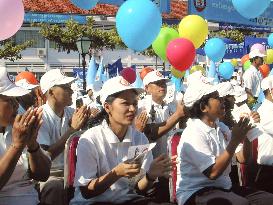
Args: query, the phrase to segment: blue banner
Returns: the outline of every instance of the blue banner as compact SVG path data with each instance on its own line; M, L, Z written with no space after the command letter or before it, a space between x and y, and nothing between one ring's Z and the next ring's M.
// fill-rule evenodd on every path
M270 47L268 44L267 38L259 38L248 36L246 37L245 38L245 48L244 50L245 54L250 52L250 50L251 46L257 43L264 45L266 49L269 49Z
M241 16L235 9L232 3L232 0L188 0L188 10L189 14L194 14L199 15L210 21L217 22L235 23L240 24L254 26L258 26L273 27L273 3L271 3L269 8L260 16L254 19L247 19Z
M86 24L88 16L84 15L67 14L63 14L45 13L38 13L26 12L24 18L24 23L60 23L64 23L71 18L76 21L80 24Z
M245 51L244 47L244 43L241 43L239 44L231 40L226 38L222 38L226 45L226 53L224 57L225 59L240 58L244 55L244 51ZM206 55L204 49L205 48L200 48L198 49L197 50L197 54L205 56Z
M83 79L83 69L81 68L73 68L73 76L76 78ZM87 73L87 70L86 71Z
M115 76L117 76L118 72L119 74L120 72L123 68L121 60L121 58L119 59L114 63L112 64L108 64L108 69L109 77L111 78Z

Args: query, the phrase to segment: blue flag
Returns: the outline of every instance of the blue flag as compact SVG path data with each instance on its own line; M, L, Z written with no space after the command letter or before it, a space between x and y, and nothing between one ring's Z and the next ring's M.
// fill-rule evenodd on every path
M133 84L134 87L139 88L143 88L144 86L143 87L143 82L141 78L140 79L140 75L138 71L136 71L136 79L134 83Z
M90 85L94 84L95 78L96 78L97 68L95 60L96 59L92 56L91 60L90 60L87 72L86 78L87 86Z
M115 63L111 64L108 64L108 69L109 77L111 78L118 75L116 74L118 73L123 69L121 59L122 58L118 59Z

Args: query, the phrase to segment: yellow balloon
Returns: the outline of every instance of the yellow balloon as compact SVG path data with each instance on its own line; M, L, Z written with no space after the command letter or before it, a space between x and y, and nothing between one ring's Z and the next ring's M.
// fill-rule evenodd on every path
M232 60L231 58L231 63L235 68L238 64L238 60L234 58Z
M171 67L171 73L174 77L178 78L182 78L185 74L185 71L182 71L182 72L178 70L173 67Z
M204 76L206 73L205 69L201 66L200 65L196 65L194 66L190 69L190 74L191 74L197 71L201 71Z
M200 47L204 42L208 35L208 23L201 17L197 15L189 15L185 17L181 20L181 21L178 29L180 37L185 38L191 41L194 45L196 49Z
M266 64L272 64L273 62L273 49L267 49L267 57L266 55L265 60Z

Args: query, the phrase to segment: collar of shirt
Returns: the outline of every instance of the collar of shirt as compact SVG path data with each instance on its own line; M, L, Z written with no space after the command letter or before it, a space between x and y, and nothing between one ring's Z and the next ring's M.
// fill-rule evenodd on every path
M111 129L105 119L102 123L102 127L104 128L104 132L107 137L107 141L112 144L121 143L127 142L128 143L132 142L132 128L130 125L128 128L125 136L122 142L121 142Z

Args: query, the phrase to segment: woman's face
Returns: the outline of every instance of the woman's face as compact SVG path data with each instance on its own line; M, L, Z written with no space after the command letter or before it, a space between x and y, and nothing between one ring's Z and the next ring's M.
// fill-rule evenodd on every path
M220 98L218 92L215 92L211 94L208 102L208 105L206 105L206 110L207 114L211 119L215 120L219 118L220 116L225 115L225 107L224 103Z
M5 127L9 125L13 124L14 121L17 114L18 106L19 106L17 101L16 101L14 97L11 97L0 95L0 125L3 127Z
M114 122L119 124L122 125L130 125L132 124L136 114L137 110L137 102L138 104L137 98L137 94L132 90L126 90L128 91L121 92L115 100L110 104L106 103L104 107L105 107L106 112L108 113L110 122Z

